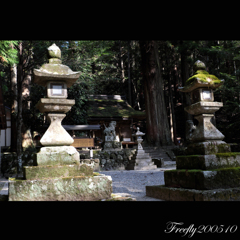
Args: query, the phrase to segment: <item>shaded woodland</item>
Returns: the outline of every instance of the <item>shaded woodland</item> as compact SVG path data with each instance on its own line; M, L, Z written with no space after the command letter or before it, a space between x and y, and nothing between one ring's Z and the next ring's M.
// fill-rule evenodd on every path
M225 84L215 91L215 101L223 102L224 107L217 111L213 120L217 127L225 136L224 141L229 143L240 142L240 83L240 40L234 40L113 40L98 40L92 41L70 40L52 40L46 41L24 40L10 41L0 40L0 75L5 105L11 108L12 118L12 141L11 151L17 151L20 156L22 149L21 144L24 134L40 131L45 122L44 115L37 110L35 106L39 99L45 96L45 88L31 83L33 68L40 68L42 64L48 62L46 49L54 43L60 47L62 52L62 63L69 66L73 71L81 71L81 75L78 81L68 91L68 99L75 99L76 103L63 121L63 124L87 124L88 95L92 94L125 95L129 104L135 109L141 111L146 111L147 115L146 122L146 139L149 145L159 146L184 143L185 137L185 122L193 117L184 111L184 107L190 104L188 95L179 92L178 87L184 86L187 79L194 74L193 65L196 60L200 60L204 62L209 73L225 80Z

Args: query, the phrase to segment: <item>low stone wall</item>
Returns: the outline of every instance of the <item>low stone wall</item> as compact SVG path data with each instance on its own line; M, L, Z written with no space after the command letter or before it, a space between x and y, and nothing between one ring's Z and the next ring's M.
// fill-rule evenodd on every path
M1 153L1 174L7 177L8 176L12 176L12 175L17 173L17 156L15 152L3 152L5 153ZM32 151L24 151L22 154L22 165L25 166L36 166L36 154L35 156L36 151Z
M103 170L101 171L112 170L125 170L125 167L128 165L131 158L136 152L136 149L122 149L119 151L110 151L106 150L100 151L94 151L93 158L91 161L89 153L81 154L80 155L80 162L84 162L89 164L93 164L95 169L99 168L99 170L95 170L93 171L98 171ZM97 161L98 158L98 163Z
M80 163L84 163L92 165L93 171L117 170L125 170L125 168L128 164L132 156L136 153L136 149L122 149L119 151L94 151L93 158L94 159L90 159L90 154L88 153L80 154ZM1 154L1 174L6 177L10 177L17 173L17 158L15 152L6 152ZM25 150L22 155L22 162L23 166L37 166L36 159L36 155L37 149L36 151L32 150L31 151Z

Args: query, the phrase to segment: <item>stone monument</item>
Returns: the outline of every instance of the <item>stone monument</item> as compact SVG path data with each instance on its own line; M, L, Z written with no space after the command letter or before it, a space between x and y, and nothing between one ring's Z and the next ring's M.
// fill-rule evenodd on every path
M129 163L126 167L126 170L152 170L157 168L157 167L154 163L149 155L149 153L145 153L141 144L143 140L142 137L146 134L139 131L139 127L137 127L137 132L132 136L136 136L136 137L138 144L137 151L136 155L132 157Z
M109 127L106 127L104 123L105 128L104 131L105 137L104 150L107 151L121 151L122 147L121 142L117 140L116 135L115 126L116 128L116 121L112 121L109 123Z
M155 186L146 186L146 195L152 197L170 201L225 201L240 200L240 153L231 152L230 146L223 141L224 136L210 121L214 113L224 105L220 102L214 102L214 97L213 90L222 85L224 81L219 79L215 76L209 74L206 70L205 63L198 61L194 64L195 75L188 79L185 87L179 90L183 92L189 92L191 95L191 106L185 107L185 111L193 115L198 121L197 126L188 123L190 127L188 137L187 156L176 156L176 170L164 171L165 185Z
M102 174L94 173L92 167L87 164L80 164L80 159L78 151L71 145L74 141L62 126L61 122L71 108L75 104L75 100L67 99L67 88L72 86L80 76L80 72L73 72L68 66L61 64L61 50L54 44L48 48L49 59L49 63L45 64L39 69L34 69L34 82L42 86L47 87L47 98L40 99L36 107L42 112L47 114L47 116L50 121L50 125L40 141L43 146L36 155L37 166L23 167L24 179L13 179L9 181L9 201L69 201L73 200L78 201L91 201L111 198L112 186L112 181L110 176L106 176Z

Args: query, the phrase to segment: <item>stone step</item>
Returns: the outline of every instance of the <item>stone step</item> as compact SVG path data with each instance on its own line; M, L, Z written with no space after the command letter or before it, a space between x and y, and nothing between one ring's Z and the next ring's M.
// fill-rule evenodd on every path
M165 153L167 151L165 150L160 149L162 150L159 149L154 149L156 150L152 149L144 149L145 152L161 152Z
M165 151L151 150L145 150L146 153L155 153L166 154L166 152Z
M145 162L152 162L152 159L150 158L146 159L133 159L130 161L136 163Z
M209 171L195 170L175 170L164 173L165 185L167 187L178 187L190 189L204 190L221 189L225 189L239 187L240 181L239 176L240 172L240 168L228 168L224 169L220 169Z
M154 165L154 162L138 162L140 163L135 163L135 166L149 166L147 165L151 166L149 165Z
M155 156L166 157L170 157L166 154L158 153L150 153L149 156Z
M176 168L176 162L172 161L164 161L164 167L175 166Z
M160 155L156 155L158 154L154 155L150 155L150 158L162 158L167 160L171 160L168 156Z
M152 162L152 159L150 158L146 159L135 159L135 162L139 163L140 162Z
M136 158L141 159L147 159L152 158L148 155L136 155Z
M150 161L132 161L128 164L137 165L141 164L139 165L145 165L154 164L154 162Z
M227 189L202 190L190 189L179 188L167 187L163 185L162 186L156 185L158 186L146 186L146 196L163 200L168 201L209 201L240 201L240 189L239 187Z
M134 170L153 170L157 169L157 166L156 165L153 165L149 166L145 166L141 167L137 166L134 167Z

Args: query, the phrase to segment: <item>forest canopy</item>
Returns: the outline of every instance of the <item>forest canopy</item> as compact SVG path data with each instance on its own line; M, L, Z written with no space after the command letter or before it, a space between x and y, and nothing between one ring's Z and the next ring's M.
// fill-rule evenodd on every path
M39 68L48 61L46 48L55 43L62 50L62 63L69 66L72 70L81 72L80 78L68 91L68 98L75 99L76 103L64 120L63 124L87 124L88 96L92 94L125 95L128 103L136 110L146 111L144 84L146 76L144 72L143 59L144 50L148 51L147 47L151 47L150 41L132 40L52 40L18 40L10 41L0 40L0 75L5 103L9 108L13 108L14 101L18 101L18 106L22 107L22 123L26 129L37 130L44 124L43 114L38 111L35 106L39 99L45 96L45 89L32 83L33 73L34 68ZM238 136L240 132L240 40L154 40L154 51L157 51L157 66L153 65L160 70L161 86L163 90L164 106L166 110L168 125L172 140L176 145L179 139L185 139L184 125L188 117L184 111L184 107L190 103L184 94L179 92L178 87L184 86L187 80L195 74L193 67L195 61L199 60L205 63L207 72L219 79L224 79L225 83L215 91L215 101L223 101L223 108L216 112L216 117L215 121L218 129L225 135L225 142L239 142ZM14 88L14 68L17 69L17 83L18 95ZM11 111L13 116L17 120L20 113L20 108ZM29 93L19 97L20 93Z

